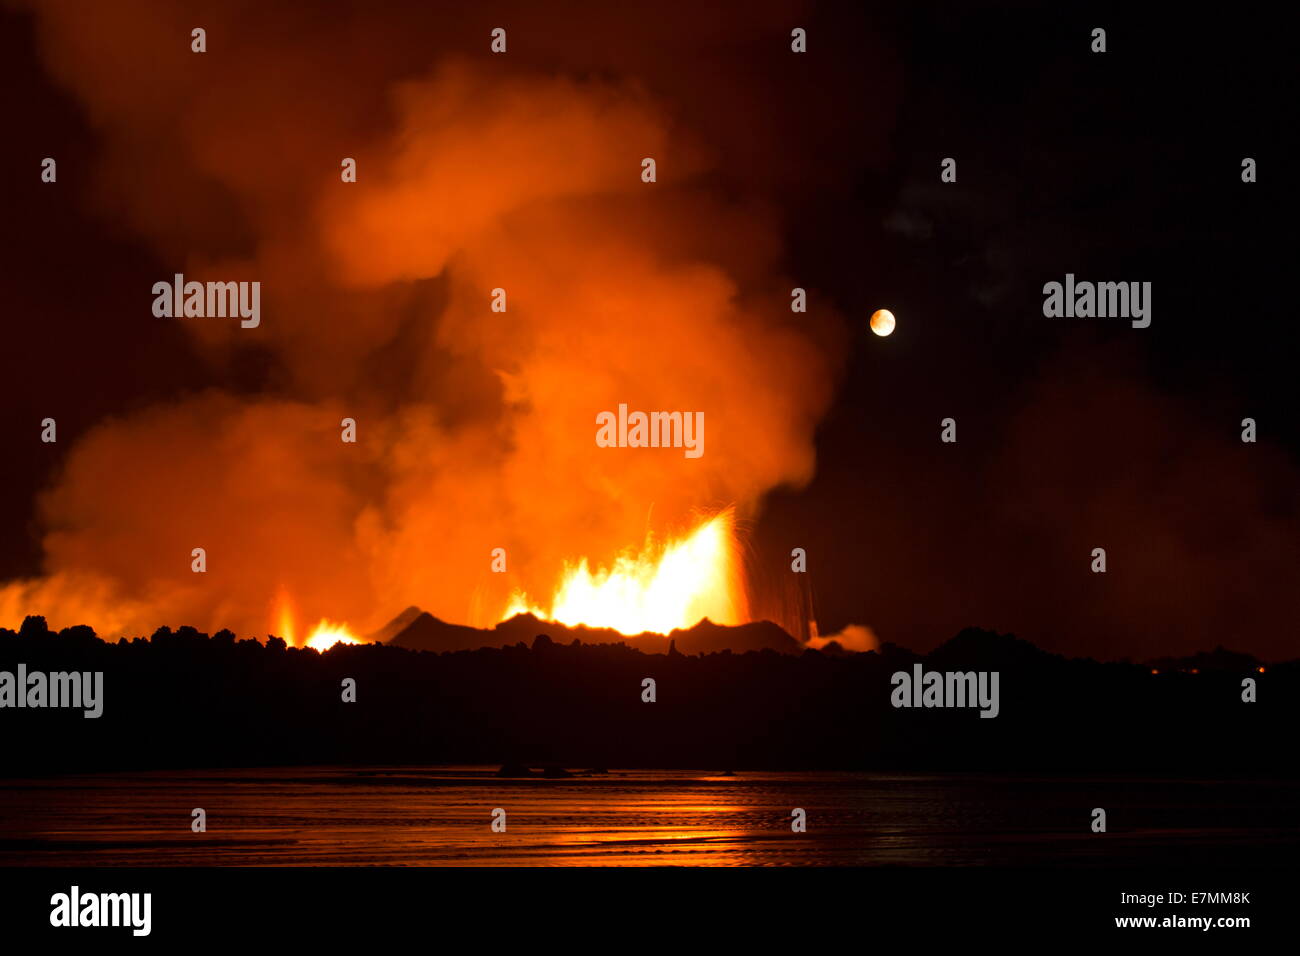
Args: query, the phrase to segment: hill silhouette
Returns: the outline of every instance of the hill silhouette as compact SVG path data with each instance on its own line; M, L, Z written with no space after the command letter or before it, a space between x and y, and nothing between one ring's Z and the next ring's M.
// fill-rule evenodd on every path
M487 630L447 623L426 612L409 608L384 630L393 630L393 635L386 643L411 649L437 652L507 646L530 641L540 633L559 643L569 643L576 639L585 644L622 644L652 653L663 653L672 641L681 653L694 654L725 651L744 652L768 649L787 654L799 654L804 647L780 627L767 621L734 626L717 625L705 618L689 629L672 631L668 636L650 632L630 637L612 629L581 626L570 627L556 622L540 620L531 614L520 614ZM404 627L393 627L413 611L418 611Z
M415 606L410 606L383 627L367 636L367 641L386 643L390 641L397 635L405 630L417 619L425 614L421 609Z
M0 708L6 746L0 774L15 776L87 770L310 764L452 763L568 767L624 767L986 770L1295 776L1291 734L1300 706L1300 662L1268 663L1223 651L1153 666L1064 659L1008 635L968 628L924 658L889 643L870 653L682 652L682 639L657 639L655 654L626 642L589 644L575 638L564 644L544 634L503 647L437 653L384 644L338 645L326 652L288 648L283 640L238 640L233 633L161 628L150 638L103 642L87 626L52 632L34 616L18 632L0 629L0 671L102 671L104 714L96 720L70 710ZM891 674L922 669L999 671L1000 705L996 719L981 719L975 709L893 707ZM1242 680L1257 680L1258 702L1242 702ZM656 701L642 701L645 678L655 680ZM356 702L343 702L341 686L355 680Z

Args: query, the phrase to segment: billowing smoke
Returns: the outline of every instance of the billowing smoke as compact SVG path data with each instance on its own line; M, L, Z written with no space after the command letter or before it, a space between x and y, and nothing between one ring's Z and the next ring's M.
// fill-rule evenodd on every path
M293 16L256 3L215 5L199 12L143 0L120 4L39 3L34 10L49 72L78 98L101 140L91 201L150 245L160 266L133 303L106 305L106 322L183 322L222 383L99 425L80 439L40 504L47 575L0 590L0 624L43 612L56 627L86 622L107 633L146 633L163 623L267 633L280 595L289 594L302 619L331 618L368 632L411 603L449 620L486 624L502 611L512 586L546 594L567 557L607 559L648 532L680 530L701 510L735 502L750 517L768 489L807 482L814 470L813 429L832 399L842 327L823 309L792 315L776 212L762 192L790 178L754 154L734 179L704 114L605 64L568 62L537 46L555 43L536 12L516 11L507 55L488 55L490 22L469 13L420 23L340 4ZM262 324L253 330L223 318L153 318L150 285L180 272L188 279L260 281ZM596 414L625 403L632 409L704 412L706 454L596 447ZM671 42L670 30L597 12L599 26ZM788 18L749 10L747 24L780 40ZM505 547L509 573L490 574L490 553ZM190 52L190 30L206 28L208 53ZM191 549L206 549L207 573L191 573ZM343 158L357 160L357 183L340 180ZM642 182L642 158L657 160L657 183ZM342 419L355 419L358 442L340 441ZM490 309L496 288L505 289L506 312ZM719 124L733 104L719 93ZM695 30L726 31L704 18Z
M879 649L880 641L871 628L855 624L848 624L839 632L828 635L811 637L807 643L814 649L821 650L832 644L838 644L843 650L858 652L874 651Z

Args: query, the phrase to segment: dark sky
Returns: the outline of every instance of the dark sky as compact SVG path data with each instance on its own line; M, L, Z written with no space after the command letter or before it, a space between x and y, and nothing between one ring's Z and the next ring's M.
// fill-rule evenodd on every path
M814 270L848 312L882 303L899 314L899 331L883 344L861 336L839 402L819 433L819 475L808 489L773 502L761 538L806 536L815 550L836 556L816 567L815 594L824 631L850 619L871 624L882 638L923 647L969 623L1011 630L1056 650L1117 657L1221 643L1282 654L1294 651L1297 559L1295 378L1285 283L1289 216L1279 202L1283 169L1247 187L1238 176L1242 156L1280 158L1284 56L1250 24L1147 23L1120 17L1063 16L1025 5L931 17L918 12L897 21L903 92L888 170L863 177L852 199L803 227L801 270ZM1108 320L1052 320L1042 317L1042 284L1069 272L1081 279L1141 279L1153 282L1153 322L1147 330ZM1109 52L1094 56L1082 39L1095 24L1108 27ZM1240 444L1240 420L1250 415L1261 424L1260 444ZM938 183L938 161L958 157L958 184ZM1087 557L1095 546L1107 548L1108 574L1092 575ZM938 421L957 418L958 444L940 445Z
M635 79L663 101L716 155L706 186L718 195L757 195L779 225L782 269L847 321L852 334L832 406L816 430L817 474L805 488L773 491L752 530L756 561L773 574L793 546L806 548L820 631L866 624L882 639L925 650L969 624L1014 632L1044 647L1076 655L1140 658L1224 645L1275 657L1295 655L1298 430L1288 260L1291 215L1283 207L1286 53L1270 25L1246 14L1174 23L1094 11L1078 15L1027 3L931 8L818 5L785 17L778 6L757 17L745 4L707 18L700 42L689 42L697 8L666 6L644 38L631 28L604 47L581 6L566 6L536 50L517 32L519 57L540 64L566 42L582 48L568 68ZM171 267L104 197L94 171L110 134L47 69L29 12L2 11L5 215L0 226L6 307L3 391L0 580L41 572L43 530L34 506L82 432L111 416L123 416L211 385L245 395L276 390L276 360L250 349L219 365L204 360L180 326L123 321L122 305ZM1041 286L1068 273L1085 280L1152 282L1152 327L1133 330L1125 320L1044 318ZM443 26L436 45L479 43L491 10ZM810 66L783 54L788 25L808 26ZM881 340L866 333L866 316L884 306L899 317L895 335ZM394 74L415 74L427 65L414 44L392 52ZM58 189L39 184L35 170L44 155L61 156ZM57 413L61 443L36 445L37 421ZM207 236L214 247L247 243L235 214L230 236ZM1242 157L1258 159L1259 183L1241 183ZM1089 52L1092 27L1107 28L1107 53ZM1242 444L1240 420L1258 420L1259 443ZM942 418L957 419L957 444L939 442ZM1107 549L1107 574L1090 573L1092 548ZM957 159L958 182L939 182L942 158Z

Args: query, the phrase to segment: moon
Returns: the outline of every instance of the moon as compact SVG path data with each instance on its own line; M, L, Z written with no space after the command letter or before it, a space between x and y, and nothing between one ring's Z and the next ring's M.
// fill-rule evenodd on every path
M896 323L895 316L888 310L882 309L874 312L870 319L870 328L877 336L884 337L889 335L893 332Z

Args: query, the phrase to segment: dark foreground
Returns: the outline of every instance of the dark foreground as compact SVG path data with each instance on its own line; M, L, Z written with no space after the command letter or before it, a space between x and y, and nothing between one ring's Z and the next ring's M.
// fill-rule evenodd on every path
M593 767L771 768L808 770L1030 772L1077 776L1116 774L1255 779L1298 776L1291 731L1300 719L1300 661L1268 662L1221 650L1178 661L1105 663L1054 656L1012 636L968 628L924 657L888 644L877 653L649 653L621 644L556 643L544 634L509 647L438 653L383 645L337 646L324 654L220 633L160 629L152 638L106 643L86 627L50 632L41 618L29 617L19 633L0 629L0 672L103 675L95 717L75 707L0 708L6 744L0 777L212 767L500 765L511 761ZM975 706L897 707L894 675L924 672L997 675L998 698L987 719Z

